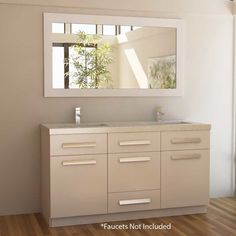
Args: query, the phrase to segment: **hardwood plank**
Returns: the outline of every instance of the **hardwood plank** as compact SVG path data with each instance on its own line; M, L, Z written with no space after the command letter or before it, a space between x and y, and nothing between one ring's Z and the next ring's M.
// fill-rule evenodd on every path
M102 228L100 224L95 224L71 226L65 227L49 228L39 213L26 215L0 216L0 236L236 236L236 198L227 198L211 199L209 204L207 214L199 214L191 215L156 218L114 222L107 223L110 225L123 224L127 225L131 224L142 225L142 224L149 225L155 224L156 225L171 223L172 227L171 230L156 230L158 229L151 230L142 228L137 230L123 229L125 230L107 230Z
M174 235L179 236L186 236L188 235L177 227L177 223L176 225L175 222L172 221L171 223L171 218L167 217L165 217L161 219L162 223L168 225L170 222L172 225L172 226L171 230L168 230L164 231L166 235L170 235L173 236L171 235L176 236Z
M235 216L231 216L233 215L227 213L227 212L222 209L221 209L218 207L212 204L210 204L209 208L208 206L208 211L210 214L210 215L214 214L213 215L225 217L225 218L233 220L235 219Z
M7 222L6 221L6 217L4 216L5 217L0 217L0 236L10 236L10 234ZM14 225L11 226L14 227Z
M213 202L218 202L223 204L225 207L236 210L236 202L232 202L227 200L223 198L218 198L213 200L215 201Z
M23 236L22 231L21 233L21 229L18 223L18 219L16 219L20 216L7 216L6 218L6 222L8 226L9 231L9 235L13 235L12 236L16 235Z
M210 204L216 207L221 210L222 210L229 215L234 216L232 217L236 217L236 211L234 209L230 208L229 208L223 204L222 203L218 203L217 201L213 202Z
M213 233L215 232L212 232L212 228L214 228L208 223L208 219L206 217L203 222L198 218L194 218L194 215L190 216L183 216L183 223L185 223L188 227L192 229L192 235L211 235L218 235Z
M143 232L146 232L148 236L157 235L157 236L161 236L166 235L164 231L160 230L147 230ZM160 219L156 218L151 218L153 219L144 219L139 221L142 222L144 224L148 225L153 223L156 224L161 224L161 223Z
M34 215L36 219L38 226L39 226L42 233L42 235L48 236L49 234L50 236L50 231L48 227L41 214L39 213L35 213Z

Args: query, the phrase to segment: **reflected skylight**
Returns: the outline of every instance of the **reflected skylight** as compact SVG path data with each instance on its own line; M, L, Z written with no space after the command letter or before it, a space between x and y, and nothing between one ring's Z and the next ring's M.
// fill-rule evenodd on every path
M148 80L146 75L141 64L137 55L134 49L132 47L131 49L127 49L125 50L125 54L127 58L131 68L135 76L135 80L136 79L139 86L139 88L145 89L143 88L148 88Z
M90 35L96 34L96 25L94 24L72 24L71 28L72 32L72 34L75 34L79 32L80 31L82 31L86 33L87 34L92 34Z
M116 26L114 25L103 25L103 35L116 35Z

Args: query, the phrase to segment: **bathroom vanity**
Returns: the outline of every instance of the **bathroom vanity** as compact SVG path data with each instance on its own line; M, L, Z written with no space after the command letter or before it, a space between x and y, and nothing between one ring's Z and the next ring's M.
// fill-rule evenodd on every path
M204 213L209 200L209 173L210 125L179 122L168 123L154 122L135 122L129 123L84 124L77 126L73 124L53 124L41 126L42 164L42 214L50 226L57 226L121 220L199 213Z

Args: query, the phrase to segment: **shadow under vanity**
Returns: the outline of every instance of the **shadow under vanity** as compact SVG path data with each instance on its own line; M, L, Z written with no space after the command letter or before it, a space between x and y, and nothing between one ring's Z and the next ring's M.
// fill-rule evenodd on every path
M182 123L165 124L136 122L132 125L127 123L111 123L106 126L78 126L66 124L56 125L57 124L41 125L42 163L42 214L50 226L57 226L143 218L177 215L200 213L204 213L209 200L209 179L210 125L206 124Z

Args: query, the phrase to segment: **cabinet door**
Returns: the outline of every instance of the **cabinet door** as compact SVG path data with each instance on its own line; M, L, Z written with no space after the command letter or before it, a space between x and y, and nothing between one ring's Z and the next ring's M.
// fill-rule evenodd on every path
M192 150L190 151L169 151L161 153L161 208L169 208L176 207L193 206L206 205L208 202L209 196L209 150Z
M88 155L84 156L71 156L51 157L51 218L98 214L107 213L107 155Z

